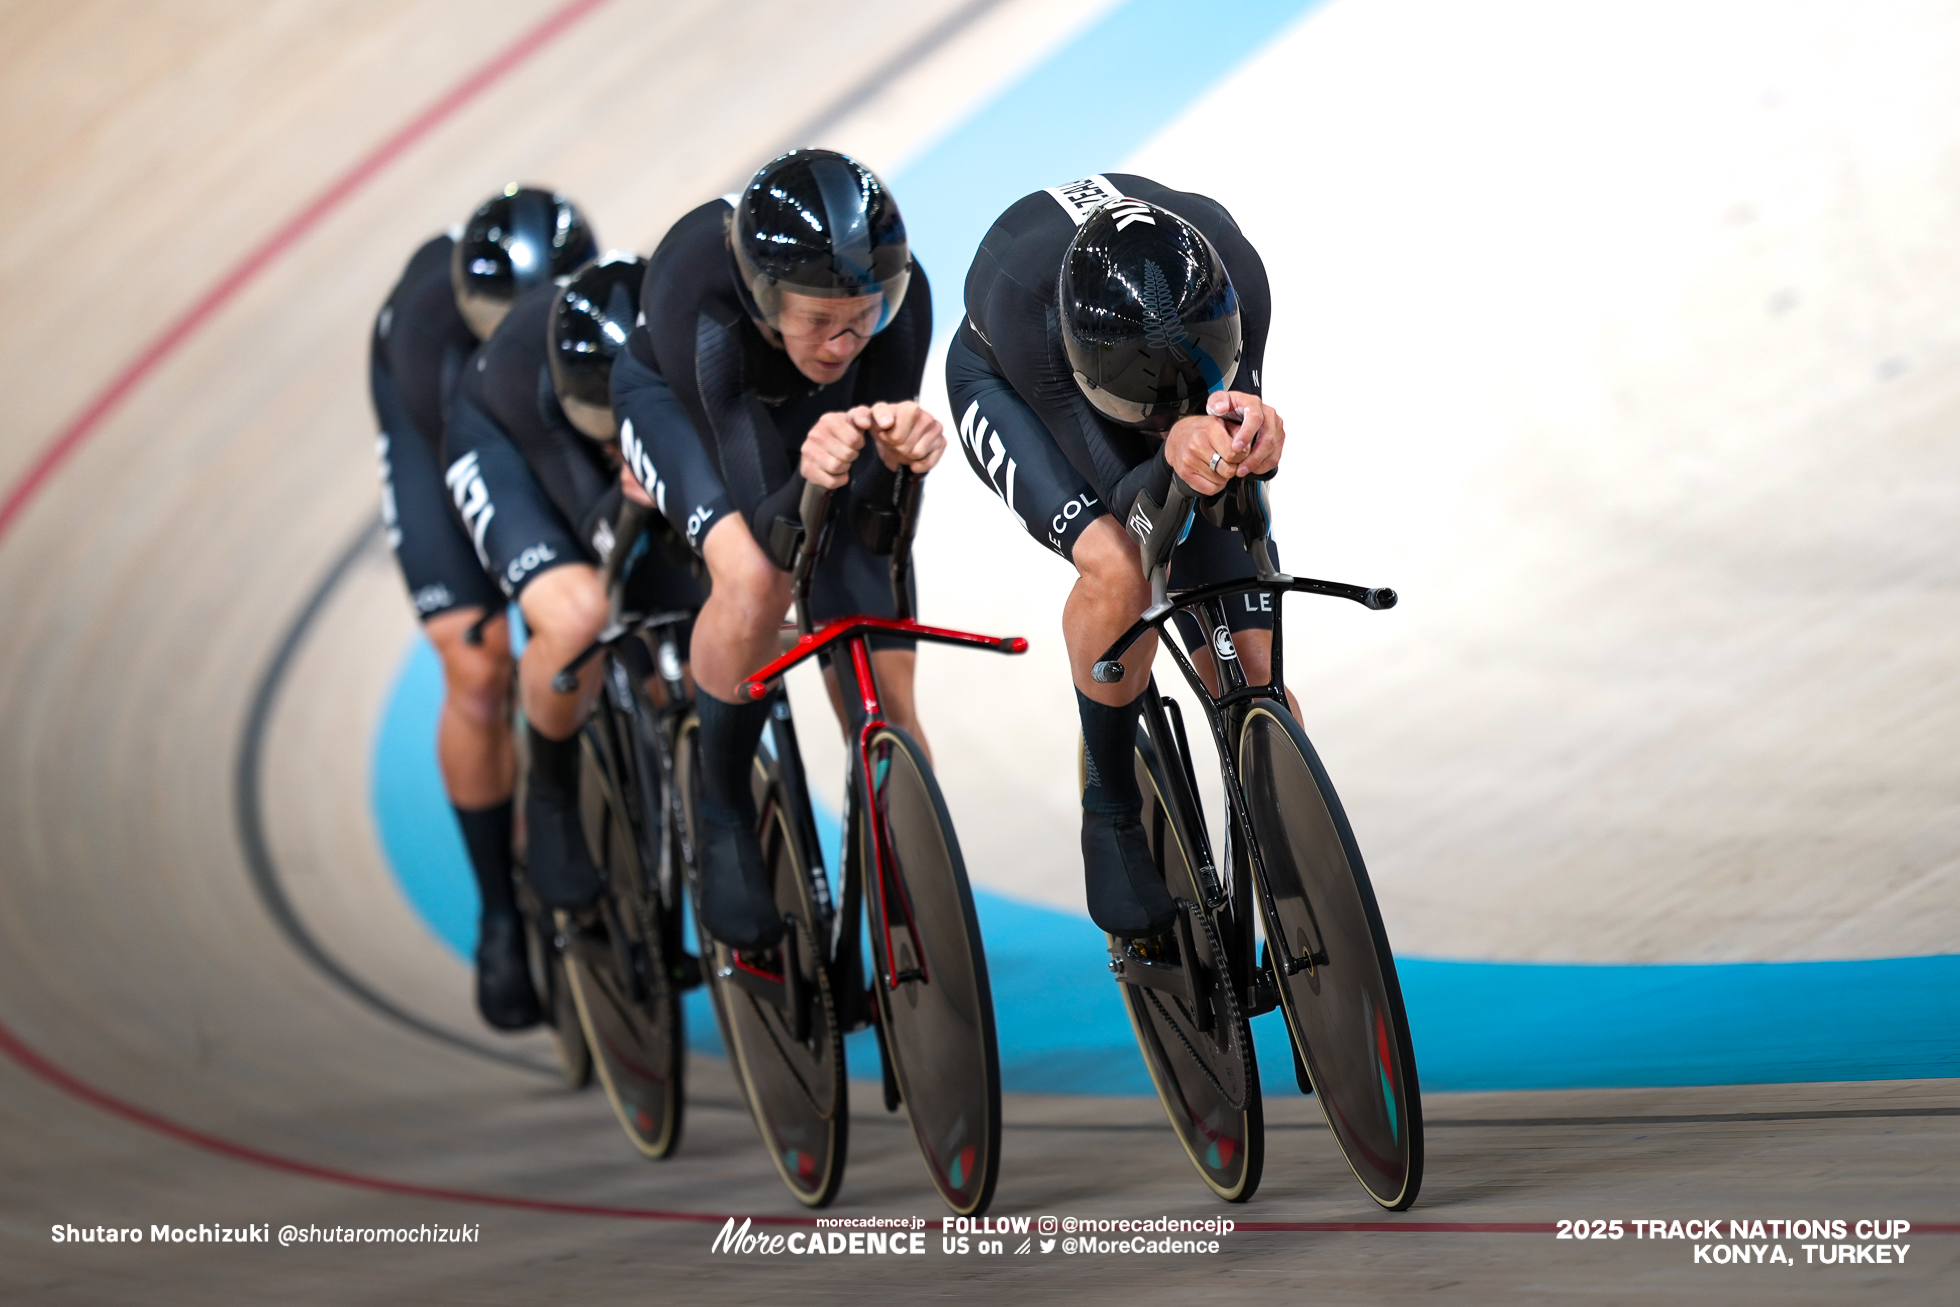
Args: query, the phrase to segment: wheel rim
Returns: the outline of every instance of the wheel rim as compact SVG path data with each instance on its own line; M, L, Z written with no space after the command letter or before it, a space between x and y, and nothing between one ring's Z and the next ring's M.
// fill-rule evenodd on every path
M611 912L586 914L590 918L569 931L568 974L585 1041L615 1113L634 1146L647 1156L664 1157L676 1143L680 1116L684 1047L677 994L661 963L657 940L636 887L645 887L637 846L610 782L589 752L581 790L588 846L608 872ZM621 974L622 954L635 975ZM622 934L616 941L609 931L616 925Z
M545 984L552 1039L563 1077L571 1089L583 1089L590 1084L594 1074L592 1058L585 1040L582 1024L564 960L550 942L546 940L542 972L546 978Z
M1419 1181L1420 1109L1399 989L1393 981L1393 960L1378 924L1365 874L1337 815L1338 803L1310 760L1310 745L1273 712L1262 707L1249 714L1241 744L1240 765L1253 832L1258 841L1277 918L1268 917L1268 937L1280 936L1295 957L1306 957L1318 938L1321 955L1310 970L1278 976L1283 1004L1299 1040L1323 1112L1358 1180L1377 1202L1392 1208L1407 1206Z
M1215 1007L1212 1032L1202 1032L1181 999L1126 983L1122 989L1134 1031L1163 1105L1184 1149L1206 1184L1227 1201L1243 1201L1256 1186L1264 1132L1255 1072L1249 1079L1245 1070L1251 1055L1244 1018L1233 1024ZM1154 860L1173 896L1191 903L1201 901L1195 877L1145 753L1140 748L1137 758L1138 781L1145 797L1143 820ZM1192 931L1199 966L1214 975L1218 974L1209 939L1199 930Z
M890 862L882 898L873 880L875 860L866 848L866 898L871 908L871 964L878 974L920 972L924 976L879 986L886 1038L901 1094L933 1184L955 1214L976 1215L989 1203L998 1171L999 1125L999 1067L991 996L970 893L956 841L936 786L910 746L895 730L874 736L869 753L877 812L884 813ZM891 942L889 963L885 941L888 923Z

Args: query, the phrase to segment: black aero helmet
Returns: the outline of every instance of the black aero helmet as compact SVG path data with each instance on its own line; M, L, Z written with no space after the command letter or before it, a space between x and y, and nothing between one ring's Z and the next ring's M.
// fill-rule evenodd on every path
M1103 205L1082 223L1067 250L1060 273L1057 305L1064 345L1075 379L1090 403L1107 418L1133 428L1163 432L1182 417L1204 412L1207 394L1230 387L1243 349L1238 297L1212 245L1194 225L1164 208L1124 197Z
M737 199L729 236L737 283L750 313L773 328L779 328L784 290L821 299L880 295L883 302L871 332L883 329L898 312L909 283L910 254L905 228L896 203L876 174L848 157L829 150L796 150L764 165Z
M580 432L593 439L608 442L617 438L618 430L610 396L610 378L613 361L622 350L638 318L640 293L647 262L632 255L615 253L579 272L556 294L548 326L547 355L554 391L567 417Z
M548 279L568 275L597 254L596 240L578 207L556 192L513 184L483 203L472 215L457 238L452 252L451 276L459 310L478 339L487 339L515 299L525 290Z

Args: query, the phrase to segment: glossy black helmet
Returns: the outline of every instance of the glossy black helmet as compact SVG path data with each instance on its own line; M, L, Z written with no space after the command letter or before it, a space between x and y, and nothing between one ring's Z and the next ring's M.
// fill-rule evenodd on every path
M1095 409L1112 420L1133 428L1163 432L1182 417L1202 413L1209 393L1228 388L1237 372L1242 346L1239 299L1212 245L1194 225L1164 208L1124 197L1105 204L1082 223L1067 250L1060 273L1057 305L1064 345L1076 381Z
M607 443L617 438L618 430L610 395L612 362L623 349L638 317L640 293L647 262L630 254L614 253L577 273L556 295L548 327L547 355L554 391L567 417L580 432L593 439Z
M751 315L779 330L783 291L829 300L877 295L881 299L866 335L882 329L898 313L909 283L910 256L905 227L895 202L877 175L848 157L829 150L796 150L764 165L737 199L729 233L737 283Z
M512 184L482 204L472 215L456 239L452 255L451 276L459 310L478 339L487 339L520 293L546 280L568 275L597 255L597 241L579 209L563 196L549 190Z

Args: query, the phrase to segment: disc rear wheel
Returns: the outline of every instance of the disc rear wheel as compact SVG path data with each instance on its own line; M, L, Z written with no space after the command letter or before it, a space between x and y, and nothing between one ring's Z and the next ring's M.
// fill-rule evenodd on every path
M1422 1178L1423 1136L1416 1066L1394 962L1367 874L1338 798L1304 732L1283 708L1263 703L1249 711L1241 738L1238 767L1274 910L1265 913L1267 941L1282 940L1297 966L1290 976L1272 947L1282 1009L1331 1129L1361 1185L1378 1204L1393 1211L1414 1203Z
M929 763L917 743L897 727L884 727L869 741L869 797L859 835L870 931L870 968L876 979L879 1015L900 1093L933 1184L952 1212L964 1216L981 1215L991 1201L998 1176L1000 1139L1000 1073L993 1007L978 919L955 832ZM884 837L880 850L875 823L881 821Z
M594 908L575 914L558 913L558 925L565 939L569 991L602 1085L629 1140L645 1157L662 1158L672 1153L680 1138L684 1105L685 1045L678 991L662 947L661 913L653 880L642 862L642 851L653 842L636 837L637 795L627 782L631 763L610 754L603 715L584 734L581 802L584 830L590 852L607 874L608 884Z

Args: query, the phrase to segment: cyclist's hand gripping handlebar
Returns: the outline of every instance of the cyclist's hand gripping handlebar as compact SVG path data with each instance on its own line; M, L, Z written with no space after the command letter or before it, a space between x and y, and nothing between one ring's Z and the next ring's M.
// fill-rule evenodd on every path
M584 666L623 631L624 576L628 560L654 510L633 500L622 500L620 511L613 528L613 543L604 563L603 579L607 590L610 616L607 628L573 660L557 672L551 683L553 691L560 694L576 693L579 675Z
M831 529L830 508L833 491L813 483L807 483L800 502L801 538L791 571L799 631L808 635L815 629L807 608L812 574L827 545L826 533ZM909 579L911 549L916 529L923 478L903 466L895 472L893 497L897 520L891 548L891 573L896 615L904 620L913 617Z

